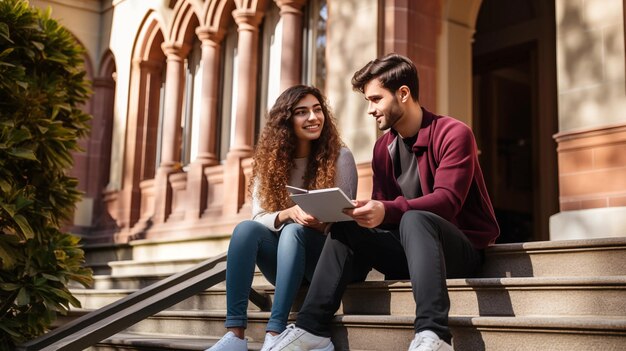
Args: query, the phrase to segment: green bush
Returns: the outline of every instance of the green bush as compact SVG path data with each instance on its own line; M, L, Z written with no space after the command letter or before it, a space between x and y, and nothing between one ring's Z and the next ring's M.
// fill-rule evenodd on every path
M92 281L92 271L84 267L84 251L79 247L79 238L61 230L71 218L75 204L82 194L76 189L77 180L66 175L73 162L71 151L79 151L78 140L88 132L89 116L79 109L90 93L83 68L83 51L71 34L50 17L50 13L34 9L24 0L0 0L0 349L12 349L15 344L31 339L47 331L58 313L66 314L70 306L80 307L80 302L73 297L68 288L71 280L88 287Z

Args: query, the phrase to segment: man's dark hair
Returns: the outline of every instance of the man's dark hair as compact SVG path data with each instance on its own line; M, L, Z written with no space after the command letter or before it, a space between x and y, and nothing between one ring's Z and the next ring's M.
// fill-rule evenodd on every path
M413 62L408 58L398 54L392 53L382 57L371 61L353 75L352 82L353 89L364 93L365 85L375 78L381 82L382 86L393 93L404 84L410 89L413 100L417 101L419 97L419 80L417 70Z

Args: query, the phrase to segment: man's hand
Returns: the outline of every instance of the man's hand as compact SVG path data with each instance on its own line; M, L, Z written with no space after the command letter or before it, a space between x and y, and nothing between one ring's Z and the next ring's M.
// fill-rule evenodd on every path
M319 221L314 217L302 210L297 204L287 209L280 211L276 219L277 223L276 224L277 227L285 222L290 219L294 222L302 225L316 229L319 227L323 227Z
M361 227L372 228L376 227L382 223L385 215L385 209L382 202L374 200L358 200L354 201L356 208L343 210L345 213L353 218Z

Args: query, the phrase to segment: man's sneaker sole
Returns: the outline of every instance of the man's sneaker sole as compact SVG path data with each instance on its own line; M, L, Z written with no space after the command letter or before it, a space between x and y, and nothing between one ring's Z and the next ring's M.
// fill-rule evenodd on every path
M307 350L308 351L334 351L334 346L331 342L330 344L323 348L319 348ZM297 348L299 349L295 349L295 351L299 351L303 349ZM272 348L271 350L273 350Z

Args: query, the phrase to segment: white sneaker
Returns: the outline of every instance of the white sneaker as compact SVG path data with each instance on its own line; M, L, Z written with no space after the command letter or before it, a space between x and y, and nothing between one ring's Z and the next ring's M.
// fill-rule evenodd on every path
M440 339L438 335L433 332L429 330L425 330L415 334L415 337L411 343L409 347L409 351L454 351L451 345Z
M204 351L248 351L247 340L241 339L235 335L232 331L227 332L216 344L209 348Z
M290 324L284 332L280 334L280 340L277 345L270 349L272 351L334 351L334 347L330 339L331 338L317 336L297 327L293 324Z
M281 336L282 334L275 335L275 336L269 333L266 333L264 342L262 347L260 351L269 351L281 340Z

